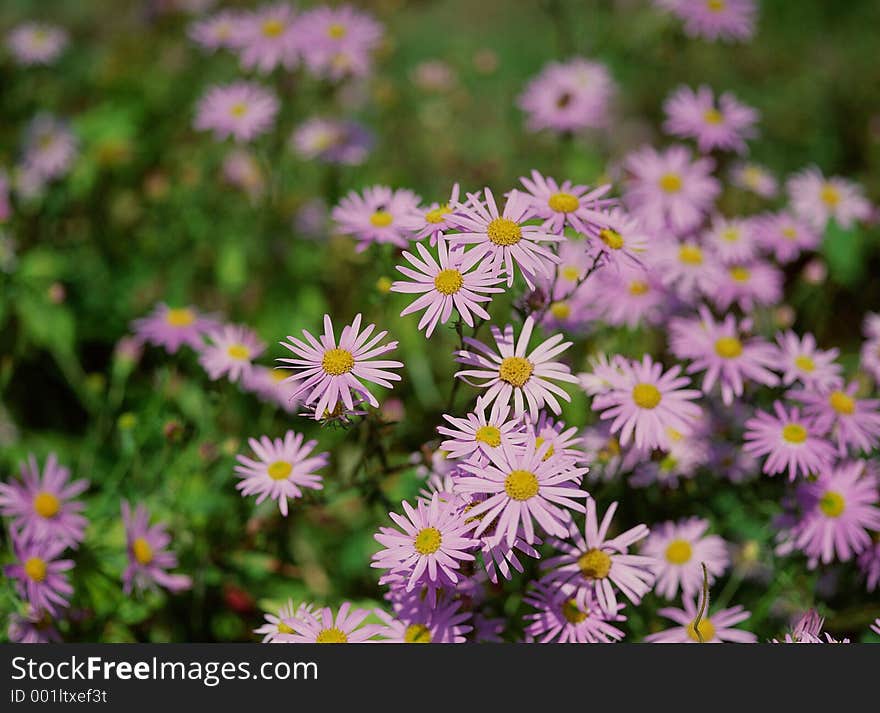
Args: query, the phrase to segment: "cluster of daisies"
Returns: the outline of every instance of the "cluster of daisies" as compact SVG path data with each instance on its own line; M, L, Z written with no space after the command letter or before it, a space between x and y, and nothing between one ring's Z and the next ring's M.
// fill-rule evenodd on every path
M4 576L13 581L24 605L22 612L9 615L8 634L10 642L39 643L61 641L56 624L69 614L70 600L75 591L69 576L75 565L69 553L76 550L84 539L89 522L84 515L86 504L78 498L91 487L86 479L71 480L69 469L58 462L55 454L49 454L42 469L33 454L21 466L20 478L0 483L0 515L7 519L7 529L14 562L4 567ZM188 589L192 583L188 576L169 572L178 564L176 555L168 547L172 539L163 524L150 524L150 513L142 503L133 509L123 499L121 509L126 541L127 565L121 575L123 593L160 587L176 592Z

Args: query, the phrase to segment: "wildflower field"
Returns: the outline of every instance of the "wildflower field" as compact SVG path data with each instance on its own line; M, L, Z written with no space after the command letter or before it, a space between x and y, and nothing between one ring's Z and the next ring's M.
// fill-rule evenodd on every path
M375 0L345 4L224 2L220 0L7 0L0 7L0 293L0 639L19 642L682 642L880 642L880 65L876 60L880 3L809 0Z

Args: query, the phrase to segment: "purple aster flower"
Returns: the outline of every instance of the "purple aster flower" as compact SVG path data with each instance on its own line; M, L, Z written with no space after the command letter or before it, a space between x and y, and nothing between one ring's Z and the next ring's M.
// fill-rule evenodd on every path
M19 594L35 612L45 612L52 616L57 616L68 604L69 597L74 592L66 573L74 567L73 560L58 558L68 545L62 539L42 542L29 542L13 537L12 545L16 563L5 566L4 571L5 576L16 581L16 588Z
M604 257L603 266L607 264L619 269L624 265L636 268L643 267L643 255L647 252L650 239L645 233L640 221L619 208L614 208L605 215L607 226L599 231L597 237L593 242L597 249L599 254Z
M710 294L718 309L727 310L734 302L745 312L750 312L756 305L769 306L777 304L783 296L783 273L769 262L760 260L745 263L736 263L726 266L721 273L719 281Z
M618 438L610 432L610 424L606 422L585 430L582 440L586 459L590 466L589 479L596 481L612 481L623 472L624 454Z
M266 178L258 160L250 151L240 148L235 148L226 155L223 164L223 177L229 184L242 190L252 199L256 199L263 194L266 183Z
M713 90L704 84L695 91L686 86L679 87L664 103L665 118L664 131L679 138L691 138L696 140L699 149L703 154L713 150L734 151L741 154L747 152L746 140L758 135L754 127L759 116L756 110L741 103L729 92L720 95L716 106Z
M807 555L811 569L819 561L826 565L834 560L848 561L872 544L868 530L880 531L880 509L876 506L880 498L876 480L865 473L865 462L854 461L823 470L815 481L804 482L798 485L797 498L801 507L801 514L791 533L794 547L803 551Z
M368 642L382 629L381 625L373 624L363 625L364 620L372 613L367 609L352 608L351 602L343 602L335 616L329 606L315 612L309 609L300 609L295 616L286 622L295 632L285 636L285 642L294 643L307 643L332 644Z
M873 592L877 587L880 582L880 539L873 542L858 555L858 565L860 569L864 574L866 578L866 586L867 590Z
M575 587L574 599L579 609L586 610L594 600L605 613L613 615L618 611L616 588L631 602L637 605L652 586L655 576L652 570L653 559L647 556L628 554L628 548L649 535L648 527L641 524L609 539L608 533L617 505L616 501L610 505L600 524L595 500L588 497L585 530L583 536L572 522L570 526L570 541L551 539L550 544L563 553L546 561L542 568L550 570L547 581L568 583Z
M355 409L355 401L352 396L367 400L374 408L380 404L366 387L364 381L375 383L390 389L393 381L399 381L401 377L388 369L402 368L402 362L375 359L397 348L398 341L379 346L388 331L382 331L372 337L376 324L369 324L364 330L360 329L362 317L359 313L350 325L344 327L337 344L330 315L324 314L324 333L319 340L303 329L305 342L288 335L289 342L280 342L298 358L280 358L281 368L294 370L288 381L300 383L297 394L306 406L314 404L316 421L336 409L338 403L342 403L350 411Z
M749 162L736 163L731 169L730 176L732 184L742 189L747 190L763 198L771 199L777 195L779 186L777 178L763 166Z
M628 454L627 465L635 470L628 482L633 487L639 488L646 487L655 483L668 488L677 488L680 479L689 479L695 477L699 468L708 464L712 455L703 434L693 433L686 436L671 428L667 428L668 446L663 449L642 452L637 448L632 448Z
M864 197L862 187L851 181L838 177L825 178L821 171L815 167L810 167L790 177L785 185L793 212L808 223L818 231L824 231L829 220L834 219L843 229L848 229L857 221L865 221L869 216L872 209L870 202Z
M21 463L21 478L20 482L0 483L0 514L12 518L11 529L14 537L38 544L50 541L58 541L69 547L75 548L83 540L87 521L81 514L85 504L72 500L88 488L89 484L85 479L69 482L70 470L59 464L54 452L47 458L42 474L34 455L30 454L26 463Z
M545 533L563 538L568 536L569 509L584 513L584 506L576 500L587 497L587 493L576 487L588 469L573 467L570 461L559 456L546 457L550 447L549 442L537 447L535 435L530 434L525 446L505 446L487 453L490 463L483 465L464 463L460 467L470 475L458 478L455 485L457 492L465 494L482 494L489 497L467 512L470 517L483 516L473 534L477 537L495 524L498 543L505 539L509 547L513 546L522 526L525 543L532 544L536 541L534 521Z
M509 403L505 403L500 400L494 402L488 415L486 411L488 404L479 397L474 412L468 414L463 418L457 418L447 414L442 416L450 426L438 426L437 430L440 435L448 437L440 445L440 449L447 452L447 458L475 460L487 458L487 453L503 446L522 445L526 439L522 423L516 419L509 419L510 411Z
M690 239L680 240L669 239L660 241L652 247L652 262L656 274L665 286L674 291L681 300L690 303L695 303L700 296L713 294L724 273L724 269L714 252L703 247L697 241Z
M453 601L433 608L423 606L396 618L383 611L375 612L386 625L379 633L382 643L413 643L460 644L466 641L465 635L473 629L467 623L472 616L470 611L461 611L462 601Z
M716 322L708 308L700 306L698 319L673 318L669 323L669 347L677 358L691 360L686 373L706 372L701 387L704 394L710 394L716 382L720 385L722 401L729 406L736 397L742 397L746 380L767 386L775 386L780 380L770 369L776 365L776 349L760 337L743 339L741 335L751 328L750 321L737 322L733 315L728 314L721 323Z
M531 179L524 177L520 178L530 200L535 217L542 219L544 230L561 235L566 225L587 236L597 237L602 229L610 227L604 210L612 207L617 203L616 199L603 198L611 189L611 184L604 184L593 189L585 185L576 185L567 180L560 185L552 177L544 177L538 171L532 170Z
M711 41L743 41L751 38L755 30L756 7L754 0L677 0L670 9L684 22L684 32L691 37L698 37Z
M691 152L683 146L671 146L661 153L649 145L627 155L624 167L629 175L624 194L626 205L641 219L648 230L655 231L673 230L679 232L686 232L695 229L712 207L720 191L720 183L710 175L715 165L713 160L705 157L692 160Z
M234 49L243 24L247 21L241 13L233 11L225 10L214 15L192 23L188 29L188 36L197 44L209 52L213 52L219 49Z
M241 16L236 22L230 42L239 52L242 68L250 70L255 70L262 74L267 74L280 65L289 70L295 68L299 59L299 44L301 38L293 7L285 3L278 3L273 5L261 7L252 13Z
M288 430L283 439L272 439L264 435L260 439L250 438L248 442L257 460L241 455L237 456L236 474L242 479L235 487L242 491L243 496L257 494L257 506L268 498L277 501L281 514L286 517L288 513L287 500L301 498L305 488L319 490L323 488L322 477L313 471L328 465L329 453L311 455L317 443L316 439L303 443L303 436Z
M53 624L51 617L45 611L39 612L29 606L27 611L24 615L16 613L9 614L7 634L10 642L28 644L59 643L62 639Z
M703 574L702 565L705 565L710 584L725 573L730 561L726 543L720 536L706 534L709 524L709 520L693 517L674 522L668 521L654 527L641 549L642 554L654 558L654 568L656 575L655 590L658 595L670 600L675 598L680 590L685 598L696 596L703 586Z
M132 328L137 337L151 344L163 347L168 353L175 354L181 345L186 345L198 352L204 347L204 338L220 325L213 317L201 314L192 306L173 308L164 303L159 303L148 316L135 320L132 324Z
M757 457L768 456L763 467L763 472L771 475L787 471L792 482L799 474L805 477L828 468L835 457L835 449L823 436L825 431L817 427L814 420L802 415L797 408L786 409L780 401L775 401L773 414L760 410L745 423L744 450Z
M454 308L469 327L475 326L472 314L487 321L491 317L481 304L491 302L491 293L503 293L504 289L494 286L503 281L493 266L484 261L480 262L472 257L473 253L465 254L463 250L448 250L445 239L440 238L437 247L437 259L421 244L415 244L420 257L403 250L403 256L415 269L399 265L395 268L411 281L395 281L391 287L391 291L421 295L401 312L401 317L425 309L425 311L418 324L418 329L426 328L425 336L430 337L437 325L447 323Z
M788 263L797 259L802 252L815 250L821 242L823 236L808 224L787 212L774 213L754 219L754 226L756 238L765 250L772 252L778 263Z
M445 235L448 230L455 228L457 224L454 213L454 207L458 205L460 191L459 184L455 183L452 188L449 200L442 204L435 202L431 204L426 208L421 209L420 214L412 217L407 223L407 228L414 233L414 240L430 239L430 246L434 246L439 238Z
M199 362L213 381L225 375L231 382L244 381L248 377L253 366L252 362L265 351L265 345L252 330L242 325L227 324L216 327L207 334L207 342L202 348L199 358Z
M7 37L7 45L17 64L22 66L49 65L61 54L68 44L68 35L66 31L59 27L42 23L28 22L17 26L10 31Z
M584 129L606 127L609 121L609 103L614 91L613 81L607 68L599 63L576 57L563 63L555 62L546 65L539 74L528 83L518 101L519 107L527 114L527 126L532 132L547 129L559 133L580 131Z
M680 376L681 366L675 366L664 373L662 364L653 362L649 355L644 355L642 361L623 361L616 363L620 370L609 374L610 386L608 391L594 396L592 406L593 411L601 411L600 419L612 419L611 432L619 435L621 445L628 445L632 439L638 448L664 448L669 443L668 428L683 434L689 433L695 421L700 417L701 409L691 401L700 397L700 391L683 388L690 384L690 379Z
M360 122L313 117L300 124L290 137L290 145L296 154L307 160L317 160L327 164L360 165L366 160L374 142L373 136Z
M276 614L269 613L265 614L265 623L253 632L262 635L262 643L286 643L289 636L295 633L289 622L297 616L301 616L310 610L310 605L304 604L295 607L291 599L286 604L279 608Z
M790 331L777 333L776 340L778 347L775 359L778 370L782 372L782 385L789 386L798 381L805 387L822 391L832 389L842 385L842 368L836 361L840 351L835 348L824 350L818 349L815 337L810 332L801 337Z
M747 219L737 218L729 219L717 216L713 220L711 227L706 231L704 239L705 245L710 248L724 264L742 263L749 261L757 255L758 245L753 225L751 221Z
M685 596L682 601L683 608L668 607L657 610L660 615L675 622L677 626L645 637L645 643L757 643L757 635L734 627L750 617L750 613L739 605L712 613L707 610L697 622L699 610L694 598Z
M809 389L792 390L787 393L788 397L802 403L804 415L815 420L815 428L826 434L835 441L840 456L845 456L849 447L854 451L870 453L880 442L880 399L859 399L854 396L859 388L858 382L854 381L847 385L828 391Z
M298 390L297 386L287 381L288 375L281 369L265 367L260 365L254 365L242 379L242 385L244 389L255 394L263 403L273 403L279 406L287 413L295 412L299 404L296 394Z
M23 160L23 171L40 184L63 176L69 171L78 153L77 139L66 123L48 114L38 114L28 125L25 138Z
M374 186L364 189L362 196L353 190L332 210L332 217L341 233L354 236L358 241L358 252L363 251L372 243L388 243L405 249L410 243L410 233L406 226L418 216L420 198L413 191L402 189L396 190L383 186Z
M362 77L370 73L372 62L372 56L382 40L382 26L369 15L349 5L343 5L335 8L321 6L303 13L297 23L297 31L300 38L300 49L308 69L318 77L336 80L351 76Z
M128 502L123 500L121 507L126 536L128 559L128 565L122 575L124 593L129 594L133 589L143 591L157 585L175 593L187 590L191 587L191 578L185 575L173 574L168 571L178 565L177 555L166 548L172 542L164 524L149 525L150 513L144 505L139 503L133 512Z
M532 587L523 600L537 611L524 616L527 623L525 632L529 640L534 640L540 643L610 643L623 639L624 633L610 622L624 621L616 611L612 614L605 612L594 602L587 602L586 606L577 602L573 595L574 589L571 585L560 585L554 582L539 581L533 583Z
M530 316L525 319L519 338L515 343L513 328L510 324L502 331L493 325L491 331L497 347L497 352L476 339L465 337L464 344L474 350L463 349L456 354L456 361L475 368L459 370L454 376L477 388L488 390L481 396L487 405L497 400L506 404L513 398L515 418L521 416L527 409L532 419L537 421L539 410L546 405L557 415L562 411L557 397L570 402L571 396L554 382L577 383L577 377L571 374L569 367L553 360L571 346L572 342L563 342L562 334L556 334L531 351L527 353L529 343L534 327L534 319ZM485 380L481 382L470 382L471 378Z
M582 440L576 427L567 428L563 422L557 421L542 411L537 421L533 423L530 418L526 418L526 428L535 435L537 447L549 442L550 447L546 454L547 458L558 456L564 459L568 459L572 463L583 463L587 462L582 446Z
M603 320L614 326L628 326L633 329L641 324L656 324L662 321L668 305L668 294L661 281L657 271L622 264L618 270L599 270L584 286L585 290L582 296L597 309Z
M198 103L194 126L199 131L213 131L216 140L221 141L229 137L238 142L248 142L271 129L280 107L278 100L274 94L257 83L240 81L225 85L216 85L208 89Z
M485 188L483 193L486 203L482 202L477 194L468 194L468 203L456 205L455 223L461 232L447 236L452 245L473 245L466 257L467 262L483 259L497 271L505 269L508 287L512 285L515 276L514 263L518 266L529 288L533 289L536 275L551 276L553 267L559 263L559 258L548 248L538 243L545 242L558 242L564 240L562 236L549 234L539 226L526 223L535 216L528 196L514 189L508 194L503 213L499 211L490 188Z

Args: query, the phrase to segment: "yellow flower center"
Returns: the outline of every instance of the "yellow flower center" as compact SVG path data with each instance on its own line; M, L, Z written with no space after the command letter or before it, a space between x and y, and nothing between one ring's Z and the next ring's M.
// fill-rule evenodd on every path
M720 236L723 241L730 243L734 243L739 241L741 237L740 231L737 228L729 227L721 231Z
M659 179L658 186L664 191L668 193L676 193L680 191L682 187L682 178L676 173L666 173Z
M268 19L262 25L262 32L264 36L272 38L280 36L284 30L284 25L280 20L274 19Z
M240 118L244 116L248 111L248 107L245 103L241 102L237 102L230 107L230 114L234 117Z
M589 617L587 613L579 609L574 599L569 599L562 605L562 614L567 621L572 624L579 624L586 620Z
M449 208L448 204L444 204L436 208L429 211L425 214L425 219L427 223L436 224L442 222L447 214L449 213Z
M648 409L653 409L657 407L662 399L662 395L658 388L654 385L642 382L637 384L632 391L632 397L634 402L639 408Z
M502 217L492 219L487 228L487 233L491 242L500 246L511 246L516 244L522 239L522 232L520 226L513 221Z
M710 11L717 12L723 12L726 8L726 4L725 0L707 0L706 6Z
M787 239L792 241L797 239L798 235L797 229L792 226L785 226L781 231L782 235Z
M554 455L555 451L554 446L551 444L544 456L543 455L542 461L546 461ZM536 439L536 449L540 449L540 448L547 440L539 435Z
M194 313L189 308L175 308L167 310L165 317L165 320L168 325L179 328L188 326L194 323L195 319Z
M697 266L703 264L703 256L702 251L698 246L692 245L682 245L679 250L679 259L681 263Z
M380 293L385 294L389 293L393 284L391 279L386 276L383 276L377 279L376 288Z
M750 278L750 271L746 268L742 266L735 266L730 268L729 273L733 280L739 283L746 283Z
M549 207L555 212L570 213L576 211L580 205L579 200L576 196L566 193L559 192L554 194L549 197L548 202Z
M782 437L785 442L792 444L800 444L806 441L808 433L805 427L798 423L787 423L782 430Z
M326 350L322 358L322 367L326 374L337 376L350 372L354 368L355 362L353 355L347 350L337 348Z
M630 294L634 296L640 296L646 294L649 290L649 285L644 281L638 280L634 280L630 282L628 290Z
M706 643L712 641L715 636L715 628L709 618L701 618L696 628L693 621L687 625L687 634L693 641Z
M603 579L607 577L611 569L612 561L608 554L598 549L594 548L582 554L578 558L577 563L584 578L589 579Z
M501 431L497 427L490 425L486 425L478 428L475 433L475 440L486 444L494 448L499 446L501 442Z
M619 456L621 452L620 441L615 437L610 437L603 448L597 454L600 461L604 462L608 462L611 458Z
M143 538L136 538L132 544L132 551L136 561L142 565L148 565L153 559L154 554L151 545Z
M504 487L507 494L511 499L519 501L526 501L538 494L540 485L535 474L529 471L523 470L514 470L506 477Z
M393 222L393 218L392 214L384 210L379 210L370 215L370 223L375 227L389 227Z
M734 337L721 337L715 343L715 348L716 354L723 358L728 359L736 358L742 354L743 348L741 341Z
M27 576L33 581L40 582L44 581L47 575L47 563L42 559L38 557L31 557L26 560L24 564L24 569Z
M666 560L670 563L676 565L683 565L690 561L692 557L692 546L688 541L681 539L677 539L670 542L666 549L665 554Z
M438 273L434 280L435 287L437 291L445 295L452 295L458 292L463 287L463 277L460 271L455 269L444 269Z
M44 491L37 494L33 499L33 507L35 512L40 516L44 518L52 518L59 512L61 505L60 501L54 494Z
M275 461L268 466L267 473L272 480L284 480L289 476L292 470L292 465L285 461Z
M833 391L829 398L829 403L831 406L837 413L845 415L852 415L855 410L855 400L846 393L839 391Z
M442 537L440 531L436 528L430 526L419 531L414 541L414 546L417 552L422 555L429 555L434 553L440 548L442 541Z
M348 643L347 635L343 631L335 627L322 629L316 637L316 643L321 644L339 644Z
M283 621L279 621L277 625L277 629L278 633L285 634L293 634L295 633L294 629L287 624Z
M722 123L724 119L723 114L718 110L714 108L709 108L704 114L703 118L706 123L712 125L718 125Z
M549 309L554 318L561 320L568 319L571 315L571 308L570 304L564 301L556 301L551 304Z
M411 624L406 629L404 635L404 642L409 643L424 644L431 643L431 633L427 626L423 624Z
M499 378L515 387L522 387L529 380L534 368L531 362L522 357L506 357L501 363L499 369Z
M328 27L327 32L328 36L333 39L341 39L345 37L347 33L347 27L339 23L333 23Z
M836 207L839 203L841 198L840 193L836 187L830 184L825 184L820 192L820 197L823 202L830 207Z
M227 349L228 356L237 360L245 360L249 359L250 353L248 347L242 344L238 343L230 345Z
M826 516L833 518L839 517L843 512L845 508L845 501L843 497L840 493L833 491L826 491L819 500L819 507Z
M620 233L607 228L600 231L599 236L605 245L611 249L618 250L624 247L624 240Z
M808 356L802 355L797 357L794 361L795 365L801 370L809 373L814 371L815 367L813 359Z
M566 280L572 282L576 282L580 277L581 272L578 267L569 265L562 268L560 272L561 276Z

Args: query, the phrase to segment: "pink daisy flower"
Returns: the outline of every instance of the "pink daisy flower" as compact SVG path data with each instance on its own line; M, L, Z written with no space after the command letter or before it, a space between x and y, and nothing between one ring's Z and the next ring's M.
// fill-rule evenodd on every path
M619 269L624 265L635 268L643 267L643 256L647 252L650 239L645 233L639 220L631 216L621 208L612 208L605 216L608 225L599 231L593 243L604 258L605 263Z
M461 232L447 236L452 245L474 245L466 256L467 264L483 259L496 271L505 270L508 286L512 286L515 274L514 263L519 267L529 288L534 289L535 275L551 276L553 267L559 262L559 258L549 249L538 243L545 242L558 242L564 240L562 236L548 234L543 228L526 223L535 216L527 195L513 189L509 194L502 213L500 214L491 190L484 188L485 205L476 194L468 194L468 203L457 205L455 221Z
M386 625L379 633L382 643L421 644L434 643L438 644L465 643L467 634L473 627L467 624L473 614L468 611L462 611L462 601L454 601L432 608L422 606L412 612L406 612L396 618L383 611L376 611L377 615Z
M237 456L236 474L242 479L236 486L244 496L257 494L257 506L268 498L277 501L281 514L286 517L288 513L287 500L301 498L305 488L319 490L323 488L322 477L313 471L328 465L329 453L311 455L317 443L316 439L303 443L303 435L288 430L283 439L272 439L264 435L260 439L250 438L248 442L257 460L241 455Z
M267 74L277 67L281 66L289 70L295 68L299 58L298 44L301 36L299 32L293 7L285 3L279 3L274 5L261 7L254 12L240 17L235 24L231 43L238 49L242 67L247 70L255 70L262 74Z
M305 160L318 160L326 164L359 165L365 161L373 144L373 136L365 127L357 122L332 119L316 116L308 119L296 128L290 138L289 144L296 154Z
M815 420L815 428L826 434L836 442L839 456L845 456L849 447L855 452L871 453L880 441L880 399L859 399L854 396L859 388L858 382L854 381L845 386L841 385L832 391L823 391L808 389L792 390L787 393L788 397L802 403L804 415Z
M582 439L576 427L566 428L565 424L550 417L542 410L536 423L526 418L526 428L535 435L537 447L541 447L545 443L549 443L550 447L547 453L547 458L557 456L563 459L568 459L572 463L583 463L587 462L582 446Z
M242 384L244 389L255 394L262 402L275 404L288 413L293 413L299 404L296 395L299 387L287 381L288 375L281 369L270 368L259 365L253 365L249 372L243 377Z
M365 399L374 407L378 407L378 401L364 385L364 380L392 389L391 381L399 381L401 377L388 369L402 368L402 362L375 359L397 348L398 341L379 346L388 331L382 331L371 338L376 324L371 324L361 331L362 316L358 314L350 325L344 327L337 344L330 315L324 315L324 334L317 339L303 329L305 342L288 335L289 342L280 342L298 358L281 358L282 368L294 370L288 381L299 382L298 394L306 405L314 404L316 421L335 411L340 402L350 411L356 407L352 395Z
M421 209L420 214L413 216L408 222L407 228L413 232L415 241L430 238L430 246L434 246L439 238L444 236L450 229L454 229L457 224L455 220L454 209L459 203L460 188L457 182L452 188L449 200L442 204L437 202L431 203L427 208Z
M449 459L475 459L485 458L488 452L506 446L523 445L526 439L521 421L517 419L509 419L510 405L499 400L494 401L488 416L486 412L488 405L482 398L478 398L475 410L461 419L444 413L443 417L449 426L438 426L437 430L440 435L448 437L440 445L440 449L446 452Z
M151 344L163 347L168 353L175 354L181 345L186 345L198 352L204 347L204 338L219 326L218 322L212 317L200 314L193 306L171 308L166 303L159 303L148 316L135 320L132 324L132 328L137 337Z
M680 590L684 597L696 597L703 585L703 566L705 563L710 585L718 577L723 575L729 565L729 557L726 543L720 536L706 534L709 524L709 520L693 517L674 522L668 521L654 527L641 549L644 555L654 558L654 570L656 574L655 590L658 595L670 600L675 598Z
M701 153L708 153L713 150L734 151L741 154L747 152L746 139L754 138L757 134L755 127L759 117L757 110L741 103L729 92L720 95L716 104L712 88L702 85L695 91L686 86L679 87L664 103L665 118L664 131L679 138L691 138L695 140Z
M628 548L649 535L648 527L641 524L622 533L613 538L607 536L617 505L616 501L610 505L600 523L598 517L595 499L588 497L585 530L583 536L572 522L570 529L570 541L551 539L550 544L563 553L545 561L543 568L549 570L548 581L572 584L575 588L574 599L579 608L585 611L594 600L606 614L616 614L618 610L616 588L633 604L639 604L643 596L651 590L655 576L652 570L653 559L647 556L628 554Z
M721 261L726 264L741 263L749 261L757 255L758 245L752 222L747 219L737 218L729 219L717 216L713 220L711 227L706 231L704 240L706 245L711 248Z
M44 182L63 177L69 172L78 154L78 141L66 122L47 114L39 114L30 121L26 130L23 154L23 165L22 170L25 178L34 181L37 191ZM20 175L18 189L20 193L24 192L21 183L23 179Z
M6 566L3 571L5 576L16 581L16 589L34 612L46 612L50 616L58 616L61 611L69 605L68 599L73 592L66 573L74 567L74 561L67 559L58 559L68 545L62 540L39 542L27 542L13 537L12 544L15 563Z
M632 440L639 449L666 448L669 442L668 431L669 427L682 434L689 433L695 420L700 417L701 409L691 401L700 397L700 391L683 388L690 384L690 379L680 376L681 366L675 366L664 373L662 364L656 363L646 353L641 362L618 361L619 373L609 374L610 386L608 391L594 396L592 404L593 411L601 411L600 418L604 420L612 419L611 432L619 435L621 445L628 445Z
M757 643L757 635L734 627L750 617L750 613L739 605L712 613L707 610L697 622L697 616L699 609L694 598L685 596L682 601L683 608L668 607L657 610L660 615L676 623L675 627L644 637L646 643Z
M407 227L418 215L420 198L410 190L402 189L396 190L383 186L374 186L364 189L363 196L352 190L332 211L332 217L341 233L354 236L358 241L357 251L361 252L373 243L383 244L388 243L405 249L410 243L410 233Z
M381 625L375 624L362 625L371 612L365 609L353 608L350 602L343 602L335 616L329 606L314 612L309 608L299 610L294 617L286 622L294 630L293 634L286 635L284 640L289 643L334 644L367 642L381 630Z
M567 180L559 184L551 177L544 177L538 171L532 170L531 178L521 177L520 180L526 190L536 217L544 221L542 226L545 230L557 234L562 234L566 225L585 235L597 237L602 229L609 227L606 215L603 211L617 204L616 199L603 198L611 189L611 184L605 184L592 189L584 185L576 185Z
M766 251L772 252L777 262L782 263L790 263L797 259L802 252L816 250L822 241L822 235L805 222L796 218L788 212L775 213L754 219L754 227L757 240Z
M623 621L623 617L616 612L609 614L601 609L596 602L588 602L584 605L577 602L573 595L573 586L538 581L533 583L532 588L524 598L524 602L535 609L535 613L526 614L525 619L527 625L525 631L528 640L540 643L610 643L624 639L624 632L614 626L611 622Z
M557 397L570 402L571 396L554 382L577 383L577 377L571 374L568 366L552 360L571 346L572 342L564 342L560 333L546 340L527 354L529 342L534 328L534 320L530 315L525 321L518 340L514 341L513 326L507 325L503 332L493 325L491 329L497 348L497 352L476 339L465 337L464 344L474 350L463 349L456 354L456 361L473 368L460 370L454 375L474 387L487 390L481 397L487 405L497 400L507 405L513 397L515 418L521 416L527 409L532 419L537 420L539 410L546 405L557 415L562 411ZM481 382L470 382L471 378L485 380Z
M652 265L659 280L685 302L694 303L699 297L713 293L723 274L723 267L714 252L705 248L695 240L689 239L681 240L665 239L652 246Z
M229 152L224 159L222 169L223 178L229 184L243 191L253 200L261 196L265 190L266 182L266 177L257 159L253 153L243 148L236 148Z
M48 65L58 58L66 47L69 39L66 31L59 27L42 23L28 22L17 26L11 30L7 37L7 45L16 63L22 66Z
M678 0L671 9L684 23L684 32L691 37L698 37L712 41L743 41L751 38L755 30L756 7L754 0Z
M372 55L382 40L382 27L369 15L349 5L343 5L338 7L317 7L302 14L297 23L297 32L301 39L300 48L305 62L310 71L318 77L339 80L347 76L362 77L368 75L372 64Z
M265 623L253 632L262 635L262 643L285 643L288 636L295 633L289 623L291 620L309 610L309 605L303 603L296 608L291 599L286 604L279 608L276 614L269 613L265 614Z
M16 613L9 614L8 621L7 635L10 642L27 644L60 643L62 638L54 626L51 617L44 611L39 613L29 606L24 615Z
M741 335L752 327L749 321L743 321L739 325L733 315L729 314L719 324L705 306L700 306L698 319L673 318L669 324L669 347L677 358L691 360L686 373L705 372L702 387L703 394L710 394L714 385L719 383L723 402L729 406L736 397L742 397L746 380L767 386L775 386L780 380L770 369L776 365L776 351L772 345L757 336L744 340Z
M473 534L479 536L494 524L498 542L504 540L511 548L522 530L525 543L532 544L536 541L535 522L548 534L563 538L568 537L569 509L584 513L584 506L576 500L587 497L587 492L576 487L588 469L573 467L569 460L554 456L546 458L551 444L545 443L538 448L534 435L529 435L525 446L503 446L487 453L490 462L484 465L464 463L460 466L468 475L457 478L455 485L457 491L464 494L482 494L488 498L468 511L469 517L483 516Z
M401 312L401 317L425 309L424 314L418 323L418 329L426 328L425 336L430 337L437 325L447 323L454 308L468 326L474 327L473 314L487 321L491 317L481 304L491 302L491 294L503 292L503 288L494 287L503 280L492 266L485 262L480 263L460 250L449 250L444 239L440 239L437 246L438 254L436 260L422 244L415 244L420 257L403 250L403 256L415 269L399 265L395 268L412 281L395 281L391 286L391 291L421 295Z
M164 524L149 525L150 513L144 505L140 504L132 511L128 502L122 500L122 516L126 535L128 559L128 565L122 575L124 593L129 594L133 588L142 591L157 585L175 593L189 589L192 583L191 578L185 575L171 574L168 570L177 567L177 555L166 548L172 542Z
M782 374L782 384L787 387L798 381L805 387L822 391L830 390L843 384L842 367L835 361L839 355L839 349L819 350L815 338L810 332L801 337L789 329L776 335L777 348L774 360L777 368Z
M249 142L261 134L266 133L273 125L280 106L274 94L256 83L240 81L229 84L213 86L203 95L197 106L194 127L201 131L213 131L216 140L220 141L232 136L237 142Z
M792 530L793 545L808 555L810 567L815 567L819 561L826 565L834 560L847 561L871 545L871 537L867 530L880 531L880 509L876 506L880 498L875 479L865 475L865 462L854 461L823 470L816 481L801 483L798 487L797 497L801 507L801 517Z
M609 103L614 91L613 81L606 67L602 64L577 57L563 63L554 62L546 65L538 75L529 82L518 101L518 106L527 114L527 126L532 132L547 129L560 133L578 131L590 128L601 128L607 125L609 120Z
M871 204L864 196L862 187L851 181L838 177L825 178L821 171L815 167L810 167L789 178L786 184L786 188L793 212L808 223L818 231L824 231L829 220L834 219L843 229L848 229L857 221L865 221L869 216L872 209Z
M232 382L247 379L252 368L252 361L261 355L265 349L265 345L252 330L242 325L227 324L217 327L208 333L207 342L202 348L199 358L199 362L213 381L225 375Z
M668 294L661 281L657 272L637 267L632 267L622 263L618 270L599 270L585 285L584 299L596 309L603 320L612 325L635 328L641 324L656 324L662 321L668 305Z
M231 49L235 48L242 32L242 25L249 21L239 13L234 11L224 10L212 16L193 22L188 29L188 36L198 45L209 52L213 52L219 49Z
M774 175L761 165L749 162L742 162L734 165L730 172L730 178L733 185L767 199L774 198L778 192L778 181Z
M709 294L717 307L722 310L726 310L735 302L743 312L751 312L756 305L769 306L777 304L783 297L783 273L769 262L760 260L744 263L736 263L726 266L722 271L715 287Z
M695 229L712 207L720 191L720 183L710 175L715 165L711 158L699 158L693 161L691 153L687 148L680 146L669 147L661 153L652 147L648 146L629 154L623 166L629 175L625 188L624 199L627 205L643 222L649 231L661 231L670 229L677 232L685 232Z
M74 548L83 540L87 521L81 514L85 507L83 503L73 500L88 488L89 484L85 479L70 482L70 470L59 463L53 452L48 456L41 474L35 455L29 454L27 462L21 463L21 481L0 484L0 514L13 519L9 526L13 536L24 541L39 543L57 541Z
M374 555L371 566L409 574L405 591L411 591L424 580L435 586L456 583L460 575L459 570L462 562L474 561L474 555L467 551L475 548L478 542L467 535L475 524L465 517L461 501L457 499L442 500L436 492L429 502L418 500L415 509L404 500L402 504L406 517L392 512L388 514L401 531L383 527L374 537L385 548Z
M816 426L815 421L802 415L797 408L786 409L780 401L775 401L773 414L760 410L745 423L744 450L757 457L767 456L762 471L771 475L788 471L789 479L793 481L799 474L805 477L828 468L835 457L835 448L822 437L824 431Z

